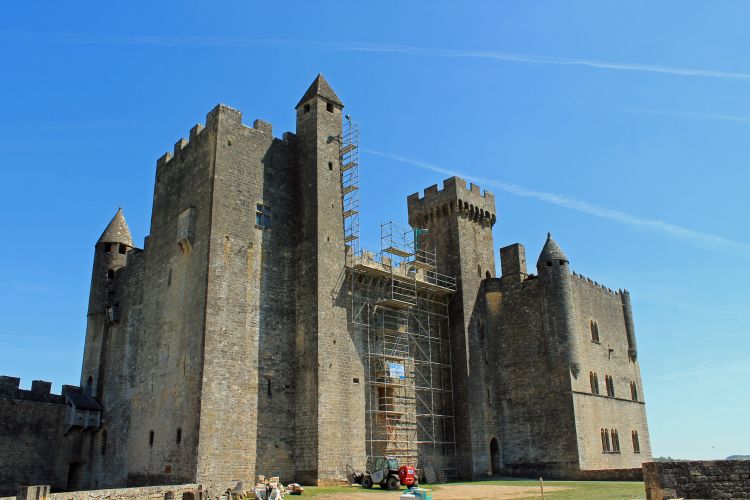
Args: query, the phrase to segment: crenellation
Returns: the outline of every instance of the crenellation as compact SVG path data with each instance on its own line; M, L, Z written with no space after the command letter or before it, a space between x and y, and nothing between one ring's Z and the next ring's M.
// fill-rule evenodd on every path
M256 119L253 123L253 129L255 129L272 137L272 124L264 121L260 119Z
M165 152L157 161L157 171L171 160L173 156L173 154L169 152Z
M204 125L203 125L199 123L195 125L190 129L189 134L189 141L193 142L204 129Z
M222 119L227 121L227 123L233 123L237 125L242 125L242 113L238 110L222 103L220 103L211 110L206 116L206 127L214 130L217 128L219 120Z
M188 145L188 141L184 138L180 138L174 145L173 156L177 156L178 153Z
M496 221L495 204L494 195L488 191L481 192L479 186L472 184L468 188L465 180L458 177L451 177L443 181L443 190L438 189L437 185L430 186L424 190L424 196L420 198L419 193L414 193L407 198L407 204L409 208L409 222L412 227L420 227L427 226L444 216L454 214L482 225L493 226Z
M27 401L64 404L65 400L65 394L72 390L80 390L75 386L64 386L60 394L55 394L51 392L52 383L47 381L37 380L33 380L30 389L20 389L21 378L6 376L0 376L0 398Z
M37 380L32 380L31 392L39 395L50 395L52 383L47 381Z

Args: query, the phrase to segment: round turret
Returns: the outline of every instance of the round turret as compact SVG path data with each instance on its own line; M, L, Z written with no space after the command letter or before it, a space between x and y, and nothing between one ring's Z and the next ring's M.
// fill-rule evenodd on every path
M93 265L89 305L89 314L104 313L109 299L109 293L116 277L116 271L126 265L127 254L133 247L132 237L124 217L121 207L110 222L100 237L95 246L94 265Z
M554 267L564 267L567 269L569 262L568 258L562 250L552 238L551 233L547 233L547 239L538 259L537 264L537 270L540 276L545 268Z
M537 268L543 290L543 297L545 304L545 322L550 343L549 349L550 361L554 366L558 366L564 373L571 372L576 378L580 370L580 363L577 343L577 332L574 313L574 303L568 258L548 232L547 239L537 262Z

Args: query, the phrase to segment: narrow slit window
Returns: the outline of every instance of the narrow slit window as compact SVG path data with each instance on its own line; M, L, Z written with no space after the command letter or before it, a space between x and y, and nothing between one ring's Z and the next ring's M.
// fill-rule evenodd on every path
M176 443L179 444L181 443L182 437L182 429L180 428L178 428L176 432Z
M154 442L154 432L152 429L149 434L149 446L152 447Z
M591 338L592 342L599 343L600 341L599 333L598 329L598 325L596 321L591 320L590 322Z
M311 108L309 103L304 105L304 113L308 113L309 112Z
M326 106L326 110L331 113L333 113L333 105L331 103L327 103Z
M640 446L638 432L636 431L632 431L632 437L633 449L634 453L640 453Z

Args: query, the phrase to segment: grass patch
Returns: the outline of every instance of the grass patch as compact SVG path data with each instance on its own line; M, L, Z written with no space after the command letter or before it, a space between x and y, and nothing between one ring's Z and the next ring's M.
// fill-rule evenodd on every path
M643 482L607 481L545 481L545 486L567 488L560 491L545 491L545 500L641 500L646 497ZM327 487L305 486L305 491L301 499L337 493L345 493L349 495L363 495L363 498L381 495L385 498L396 498L393 491L384 490L376 486L368 491L358 486L339 486ZM539 482L535 480L519 479L496 480L465 482L458 482L424 486L435 491L454 485L483 485L539 487ZM523 496L518 499L540 499L540 494L533 496Z
M636 499L640 500L645 498L645 488L643 482L629 481L625 482L615 481L544 481L545 486L554 487L564 487L569 489L558 491L545 492L545 499L558 500L631 500ZM529 481L538 487L539 485L538 481ZM522 497L526 499L535 498L539 498L539 495L531 497Z

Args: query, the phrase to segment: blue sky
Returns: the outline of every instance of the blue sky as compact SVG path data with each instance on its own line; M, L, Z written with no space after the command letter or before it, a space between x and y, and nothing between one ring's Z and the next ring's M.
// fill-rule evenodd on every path
M363 242L377 248L381 220L406 220L406 196L457 173L496 193L498 221L494 228L495 247L521 241L533 263L549 230L569 256L573 269L614 289L628 288L632 297L654 454L688 458L718 458L749 451L750 375L750 238L748 231L750 168L750 58L749 3L740 1L590 2L278 2L132 2L114 7L97 2L14 2L5 6L0 22L0 93L3 104L0 147L0 374L19 376L27 388L33 378L53 381L55 386L78 383L94 242L118 207L122 205L138 246L148 232L155 161L220 101L243 111L246 124L258 117L273 123L275 136L294 129L294 106L318 72L323 73L361 126Z

